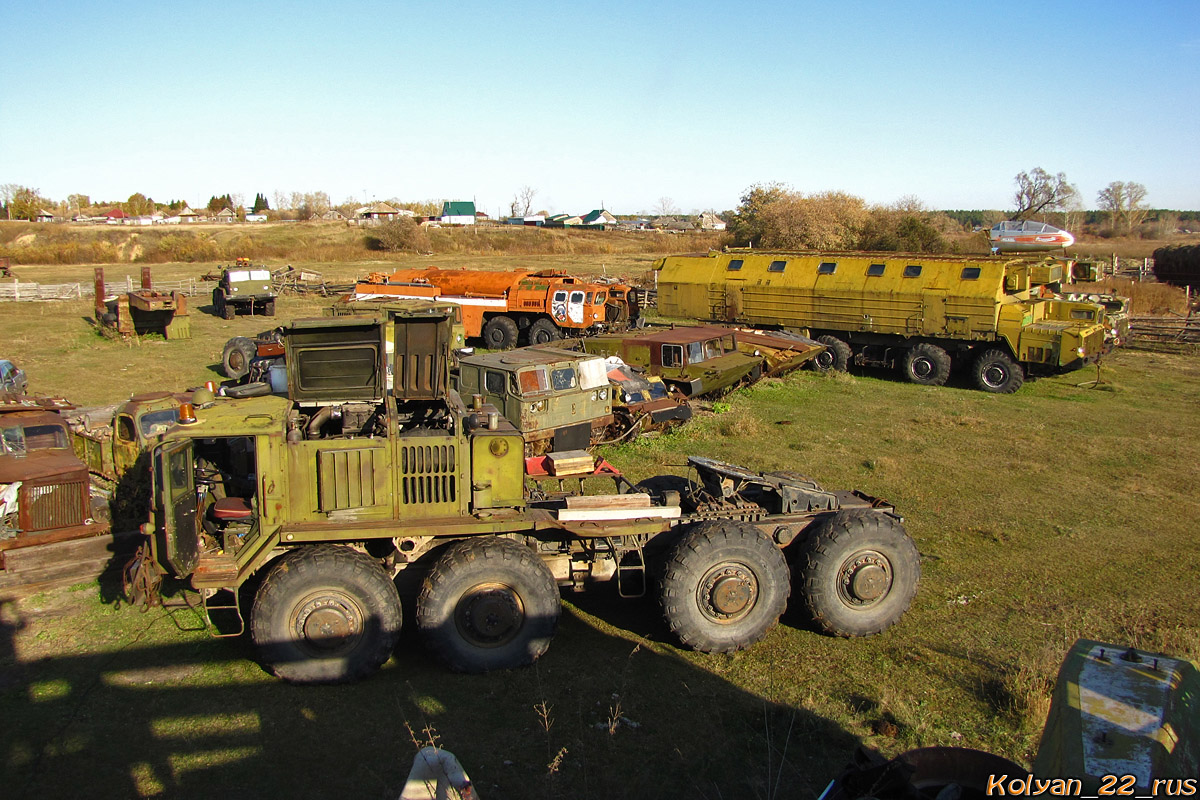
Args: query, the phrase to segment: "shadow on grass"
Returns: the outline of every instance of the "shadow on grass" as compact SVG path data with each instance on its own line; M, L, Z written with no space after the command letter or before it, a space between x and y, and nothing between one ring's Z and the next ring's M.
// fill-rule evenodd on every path
M292 686L270 677L256 665L247 639L212 640L195 631L195 613L185 609L119 612L111 630L82 631L72 654L39 657L30 640L43 622L13 603L0 608L0 716L0 747L6 796L185 797L398 797L417 745L433 741L457 754L483 796L490 799L535 797L814 797L849 758L858 740L837 725L803 710L772 703L734 687L696 663L729 657L694 657L623 634L607 635L568 602L552 647L535 666L480 675L454 675L431 661L412 629L405 631L394 656L378 675L348 686Z

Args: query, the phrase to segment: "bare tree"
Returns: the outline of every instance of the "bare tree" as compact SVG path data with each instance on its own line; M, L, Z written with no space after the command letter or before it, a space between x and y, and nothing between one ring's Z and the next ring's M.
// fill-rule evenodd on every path
M1053 176L1038 166L1028 173L1022 171L1014 178L1017 188L1014 194L1015 211L1013 219L1022 219L1029 218L1040 212L1058 210L1067 204L1071 197L1078 194L1077 189L1067 181L1065 174L1061 172Z
M1097 201L1101 210L1109 214L1113 232L1130 232L1143 222L1149 210L1145 203L1147 191L1143 184L1133 182L1113 181L1097 194Z
M11 220L11 205L18 192L23 188L19 185L10 183L0 185L0 203L4 206L6 213L6 218Z
M523 185L517 192L510 204L511 215L515 217L520 216L526 216L531 215L533 200L538 191L527 185Z
M675 204L673 198L665 196L659 198L654 207L654 214L657 216L675 216L679 214L679 209Z

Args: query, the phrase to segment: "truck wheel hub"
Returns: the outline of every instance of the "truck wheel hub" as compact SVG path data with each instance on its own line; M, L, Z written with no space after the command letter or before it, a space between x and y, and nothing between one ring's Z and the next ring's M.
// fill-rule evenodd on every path
M882 599L890 589L891 577L886 559L878 553L865 553L856 555L844 563L840 571L839 592L845 601L853 605L870 605Z
M934 372L934 368L932 362L925 358L918 358L913 361L912 366L913 374L917 377L923 379L929 378Z
M982 376L984 382L993 387L1001 386L1005 381L1007 377L1007 371L1001 365L991 365L984 370Z
M320 597L310 601L301 608L297 618L297 629L309 645L321 651L335 651L343 648L362 632L362 617L347 599L334 597Z
M499 584L487 584L475 587L465 595L458 605L455 616L458 630L476 645L485 646L498 646L512 639L521 628L524 620L524 610L520 598L510 587Z
M719 621L730 621L741 617L752 608L756 600L758 591L756 579L751 571L741 565L725 565L712 570L701 585L701 605L708 616Z

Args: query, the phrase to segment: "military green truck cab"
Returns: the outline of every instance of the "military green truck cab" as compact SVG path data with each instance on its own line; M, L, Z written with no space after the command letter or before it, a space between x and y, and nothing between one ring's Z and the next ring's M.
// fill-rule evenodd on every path
M587 449L594 435L602 434L614 422L613 399L603 358L553 347L533 346L510 351L466 356L461 359L454 381L455 387L463 397L481 396L484 402L494 405L524 435L529 455L549 450L562 451Z
M201 593L205 610L222 635L247 630L268 669L299 684L361 679L384 665L399 640L403 604L414 604L416 625L431 653L456 671L484 672L530 664L548 648L560 615L559 592L613 580L622 596L642 596L655 582L664 619L681 644L707 652L731 652L757 642L778 622L794 584L817 629L843 637L876 634L899 620L917 590L918 552L889 503L855 492L830 492L794 473L758 473L704 459L691 460L699 480L676 489L634 487L606 462L583 456L584 464L546 474L525 461L523 435L477 393L466 404L448 382L453 317L424 314L301 320L286 331L288 396L218 397L181 408L179 420L152 450L152 507L132 585L152 597L165 575L184 580ZM571 477L616 480L615 492L601 494L564 489Z
M237 258L235 266L223 269L218 285L213 291L212 300L215 314L227 320L233 319L239 310L250 314L275 315L275 295L270 271L263 267L253 267L249 258Z
M581 340L578 345L586 352L606 356L619 356L625 363L645 369L649 374L657 376L689 397L718 394L733 387L743 380L755 381L762 375L763 361L761 357L741 352L737 345L734 332L726 328L710 326L685 326L665 329L619 334L603 334Z

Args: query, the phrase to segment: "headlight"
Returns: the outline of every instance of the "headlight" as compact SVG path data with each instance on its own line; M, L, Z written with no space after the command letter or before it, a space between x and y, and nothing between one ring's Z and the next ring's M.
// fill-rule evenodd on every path
M1086 356L1086 349L1081 346L1076 349L1077 354L1082 358Z

